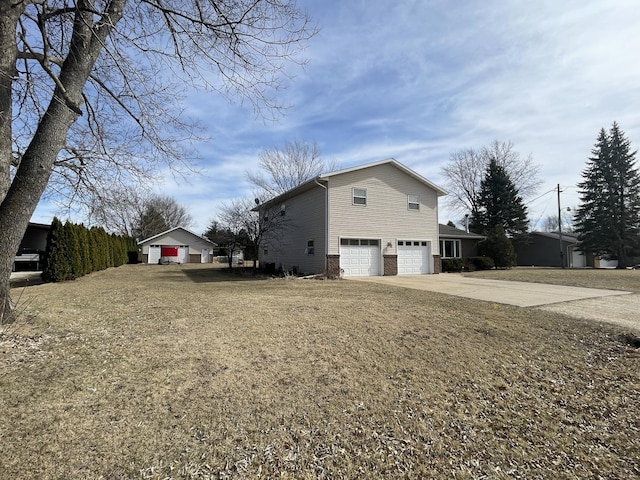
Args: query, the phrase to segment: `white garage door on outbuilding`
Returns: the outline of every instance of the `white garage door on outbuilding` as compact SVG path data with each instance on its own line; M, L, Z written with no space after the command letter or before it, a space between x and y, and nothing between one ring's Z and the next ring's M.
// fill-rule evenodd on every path
M380 241L375 239L341 239L340 244L340 267L344 276L373 276L380 275Z
M397 263L399 275L416 274L426 274L431 273L431 242L427 241L417 241L399 240L397 243Z
M148 263L152 264L156 264L160 262L165 263L189 263L189 247L186 245L150 245L149 248L148 259Z

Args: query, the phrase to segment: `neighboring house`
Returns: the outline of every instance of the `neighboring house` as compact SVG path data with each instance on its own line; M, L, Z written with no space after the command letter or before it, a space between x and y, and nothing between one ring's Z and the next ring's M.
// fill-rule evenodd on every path
M440 249L438 238L438 197L447 194L441 188L395 160L390 159L321 175L257 207L262 217L273 211L282 218L282 228L268 234L260 247L259 258L261 266L280 268L286 271L311 274L325 272L331 275L358 276L437 273L441 272Z
M560 256L561 249L559 232L530 232L526 241L515 243L514 246L516 253L518 266L537 266L562 267ZM585 255L577 249L577 234L568 232L562 234L562 252L565 267L576 268L593 267L605 266L600 264L602 261L592 255Z
M154 264L163 263L208 263L212 261L212 251L215 245L208 239L202 236L196 234L182 227L176 227L139 242L138 244L142 251L142 263Z
M13 271L26 271L33 270L37 271L41 269L47 245L47 238L51 225L30 222L28 225L14 260Z
M466 259L470 257L478 256L478 243L486 238L485 236L469 232L447 225L439 224L440 251L442 258L459 258Z

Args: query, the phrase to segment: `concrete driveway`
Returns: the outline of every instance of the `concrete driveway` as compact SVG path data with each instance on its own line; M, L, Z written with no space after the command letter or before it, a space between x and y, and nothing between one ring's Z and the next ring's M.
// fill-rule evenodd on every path
M492 302L527 307L539 306L571 301L629 294L630 292L530 283L465 277L460 274L448 273L447 274L431 275L384 276L370 277L348 277L353 280L364 281L441 293Z
M563 286L465 277L460 274L449 273L436 275L423 275L363 277L349 277L349 280L362 281L435 292L486 301L523 307L534 307L542 310L559 313L575 317L620 325L640 333L640 295L622 291Z

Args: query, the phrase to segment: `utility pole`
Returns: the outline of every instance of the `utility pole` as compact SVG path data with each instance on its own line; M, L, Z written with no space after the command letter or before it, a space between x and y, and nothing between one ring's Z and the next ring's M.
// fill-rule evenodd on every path
M560 194L561 192L560 187L560 183L557 186L557 193L558 215L558 226L560 249L560 262L563 269L565 268L564 257L563 247L562 224L561 213Z

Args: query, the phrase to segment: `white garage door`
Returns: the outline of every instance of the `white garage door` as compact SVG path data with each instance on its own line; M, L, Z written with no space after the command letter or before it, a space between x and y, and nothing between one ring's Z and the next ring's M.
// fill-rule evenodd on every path
M399 240L397 243L397 256L398 274L425 274L430 273L430 263L431 251L430 242L424 241L413 241Z
M156 264L159 262L161 255L161 246L159 245L151 245L149 248L148 259L148 263L151 264Z
M380 275L380 244L379 240L369 239L341 239L340 252L340 267L344 276L375 276Z
M574 268L582 268L586 267L586 258L584 254L578 250L576 249L572 249L571 252L571 264L570 266Z

